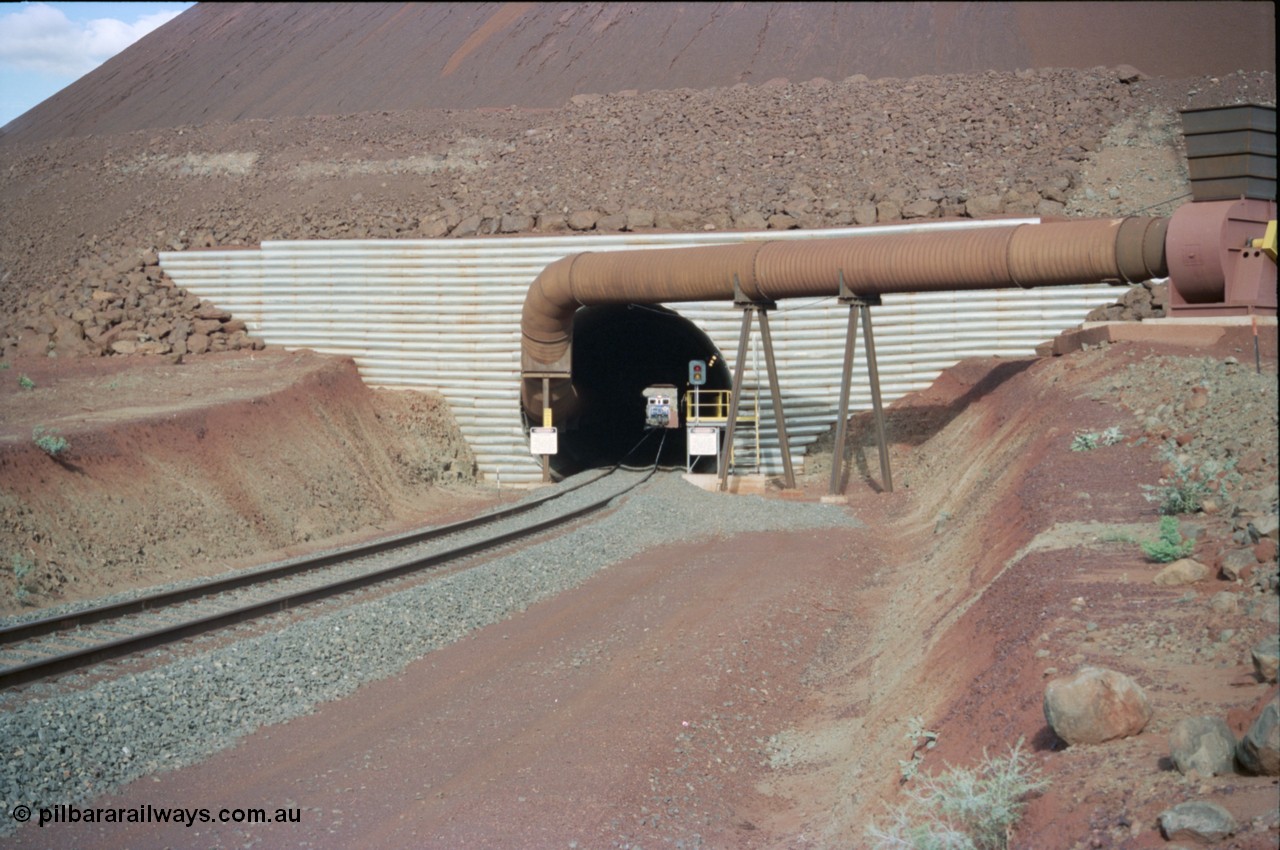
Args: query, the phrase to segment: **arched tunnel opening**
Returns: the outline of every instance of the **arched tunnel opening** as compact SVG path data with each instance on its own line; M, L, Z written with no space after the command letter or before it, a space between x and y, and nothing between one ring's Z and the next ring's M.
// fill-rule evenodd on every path
M558 477L621 462L637 465L652 464L661 441L660 465L683 467L686 462L686 435L683 418L685 393L689 390L689 361L702 360L709 364L704 390L730 389L732 378L716 346L704 332L674 311L652 304L585 306L574 314L572 330L572 381L577 400L575 413L556 424L559 430L558 454L550 457L550 467ZM649 432L645 424L645 388L663 384L674 385L673 401L679 401L680 427ZM715 471L715 457L696 459L695 471ZM528 411L534 422L537 411Z

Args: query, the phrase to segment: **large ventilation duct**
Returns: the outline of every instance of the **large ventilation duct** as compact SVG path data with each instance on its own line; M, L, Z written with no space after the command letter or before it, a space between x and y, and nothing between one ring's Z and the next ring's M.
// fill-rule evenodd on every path
M522 310L522 404L531 422L542 420L544 378L550 390L549 407L556 422L576 419L583 411L571 377L574 316L580 307L744 299L765 302L788 298L837 296L841 280L858 295L1072 285L1097 282L1138 282L1166 275L1165 242L1168 219L1133 217L1115 219L1067 221L965 230L868 235L799 241L767 241L708 247L575 254L548 265L531 285Z

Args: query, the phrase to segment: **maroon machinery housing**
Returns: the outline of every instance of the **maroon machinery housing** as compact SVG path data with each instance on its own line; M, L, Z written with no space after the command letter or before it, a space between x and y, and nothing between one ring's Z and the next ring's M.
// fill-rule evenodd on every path
M1267 224L1276 221L1275 108L1250 104L1183 111L1182 116L1193 202L1176 210L1169 224L1166 247L1170 278L1170 316L1276 315L1277 302L1274 224L1267 235Z
M1170 279L1169 316L1175 317L1249 315L1277 315L1277 268L1274 256L1268 255L1264 246L1253 244L1264 239L1268 223L1276 220L1275 200L1242 199L1233 201L1194 202L1180 207L1171 218L1166 241L1166 254Z

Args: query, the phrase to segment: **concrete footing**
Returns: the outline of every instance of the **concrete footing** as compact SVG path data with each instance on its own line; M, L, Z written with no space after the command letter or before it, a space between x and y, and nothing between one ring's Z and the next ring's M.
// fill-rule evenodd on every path
M1234 316L1230 317L1149 319L1139 322L1086 322L1077 328L1066 330L1050 341L1037 346L1036 351L1040 356L1059 356L1104 343L1127 341L1160 343L1196 348L1209 348L1224 342L1247 344L1252 351L1254 319L1256 319L1259 346L1263 356L1275 357L1277 349L1277 318L1273 316Z

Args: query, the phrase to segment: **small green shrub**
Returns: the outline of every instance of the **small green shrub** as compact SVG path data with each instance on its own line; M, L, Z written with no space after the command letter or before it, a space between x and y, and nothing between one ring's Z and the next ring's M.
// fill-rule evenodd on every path
M15 578L15 597L22 605L31 604L32 593L35 589L34 583L31 577L36 565L32 559L16 553L10 557L10 566Z
M36 385L34 381L24 374L25 375L20 376L18 382L20 388L27 390L35 389Z
M1105 447L1115 445L1123 439L1123 435L1118 427L1113 427L1101 432L1077 432L1070 447L1071 451L1088 451L1100 447Z
M1196 468L1177 454L1175 443L1168 442L1162 450L1162 458L1173 466L1172 480L1162 480L1159 486L1142 485L1145 498L1150 502L1158 504L1160 513L1167 515L1192 514L1200 511L1206 499L1216 495L1226 501L1226 483L1237 481L1240 477L1234 471L1236 461L1232 459L1225 463L1207 461Z
M1184 539L1180 532L1177 519L1167 515L1161 518L1158 540L1142 541L1141 546L1142 550L1150 560L1160 563L1169 563L1189 556L1194 549L1194 541Z
M54 430L45 428L40 425L33 427L32 437L37 447L52 457L58 457L66 452L70 447L68 441Z
M891 812L889 822L883 827L874 821L867 827L866 834L877 850L1005 850L1012 830L1024 811L1027 797L1048 787L1048 781L1043 779L1022 749L1020 740L1006 759L985 757L976 769L951 768L939 776L921 776L903 804Z

